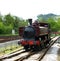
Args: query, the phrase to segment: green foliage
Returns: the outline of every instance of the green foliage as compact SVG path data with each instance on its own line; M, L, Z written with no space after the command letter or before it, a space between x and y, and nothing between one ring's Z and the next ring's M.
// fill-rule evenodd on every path
M48 18L54 18L56 15L57 17L57 15L50 13L48 14L41 14L37 16L39 20L48 20Z
M0 16L0 22L2 22L2 16Z
M4 15L4 16L0 15L0 36L1 34L12 34L12 29L14 29L16 33L18 33L18 29L19 29L19 27L23 26L23 27L28 25L28 21L18 17L17 16L14 16L10 14ZM51 17L51 14L47 16L47 15L45 16L44 15L38 16L38 20L39 22L48 22L50 24L51 29L53 32L57 32L60 31L60 18L55 19L53 17L57 15L52 15L52 17ZM43 17L42 16L43 16ZM48 17L48 18L47 17ZM44 18L45 18L45 19ZM47 19L46 18L47 18Z
M58 27L58 31L60 31L60 18L58 18L57 21Z
M48 20L43 20L39 22L46 22L50 24L50 27L52 32L56 32L60 31L60 18L56 19L52 18L48 18Z
M21 21L20 22L20 26L27 26L28 24L28 22L23 20Z
M11 34L12 33L12 29L14 29L17 34L18 32L18 30L20 26L25 26L29 23L28 22L16 16L12 16L11 14L8 14L4 16L0 16L0 34Z
M48 14L43 14L45 15L41 14L37 16L39 22L48 22L50 25L52 33L53 32L60 32L60 18L59 17L60 15L50 14L52 13Z
M4 17L5 23L4 21L5 25L7 25L12 24L13 26L14 20L13 16L12 16L9 14L5 15Z
M5 26L5 33L7 34L11 34L13 28L11 24L9 26Z
M4 29L5 29L3 22L0 22L0 34L4 33Z
M3 22L0 22L0 34L10 34L12 29L12 25L11 24L8 26L4 25Z
M58 31L58 25L56 21L52 18L50 18L49 17L48 22L50 25L52 31Z

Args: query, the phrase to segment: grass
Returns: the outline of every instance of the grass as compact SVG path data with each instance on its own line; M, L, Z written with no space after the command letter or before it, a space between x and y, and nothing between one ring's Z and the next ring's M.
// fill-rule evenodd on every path
M22 48L23 47L15 44L12 45L4 46L5 47L0 47L0 56L2 56L6 54L10 54L12 52ZM17 36L18 34L13 35L11 34L0 34L0 36Z
M9 54L13 52L23 48L22 46L11 46L13 47L9 46L8 47L4 48L6 47L0 48L0 56L2 56L6 54Z

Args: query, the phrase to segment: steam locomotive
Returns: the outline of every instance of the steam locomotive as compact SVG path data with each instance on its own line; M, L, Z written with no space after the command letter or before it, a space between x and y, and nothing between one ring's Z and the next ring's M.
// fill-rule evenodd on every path
M29 26L25 27L20 27L19 30L19 35L23 37L23 39L18 42L19 46L20 44L25 47L23 48L26 50L39 50L48 46L51 39L50 36L51 32L50 34L50 25L47 23L40 22L40 23L36 21L33 23L32 24L32 19L28 19L28 20L30 24Z

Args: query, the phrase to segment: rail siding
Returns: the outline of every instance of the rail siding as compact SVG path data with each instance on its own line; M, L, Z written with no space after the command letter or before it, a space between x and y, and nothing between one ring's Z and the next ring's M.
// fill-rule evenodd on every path
M21 39L21 37L19 36L0 36L0 43L1 43L13 40Z

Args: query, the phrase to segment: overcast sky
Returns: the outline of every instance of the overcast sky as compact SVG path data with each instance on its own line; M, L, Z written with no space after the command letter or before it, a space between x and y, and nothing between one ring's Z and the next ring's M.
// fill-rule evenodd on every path
M5 14L12 13L10 14L15 15L21 17L25 19L30 18L34 18L32 19L36 18L37 15L42 14L54 13L55 14L60 14L60 0L0 0L0 13L3 15L7 15Z

